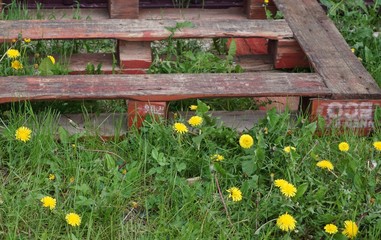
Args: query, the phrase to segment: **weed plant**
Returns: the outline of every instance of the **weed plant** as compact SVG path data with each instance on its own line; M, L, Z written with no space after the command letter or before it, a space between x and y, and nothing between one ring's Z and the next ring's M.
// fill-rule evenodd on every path
M348 131L343 134L322 134L320 127L323 121L309 122L303 115L291 124L289 113L279 114L271 110L261 122L241 134L232 129L222 126L208 111L207 105L199 101L193 119L177 119L167 125L161 120L146 121L140 130L132 130L124 137L105 142L98 137L91 137L84 134L70 135L57 125L58 113L49 110L43 115L35 115L29 104L24 105L24 109L14 109L6 116L1 116L0 157L0 238L5 239L271 239L347 239L345 235L359 239L381 239L381 207L380 181L381 133L378 127L371 137L359 137ZM79 214L80 220L74 218L66 219L69 213ZM329 160L332 166L317 164L323 160ZM21 126L29 128L31 133L19 131ZM334 224L337 228L324 229L328 224ZM45 197L52 197L54 201L47 201ZM321 134L320 138L316 136L318 130Z

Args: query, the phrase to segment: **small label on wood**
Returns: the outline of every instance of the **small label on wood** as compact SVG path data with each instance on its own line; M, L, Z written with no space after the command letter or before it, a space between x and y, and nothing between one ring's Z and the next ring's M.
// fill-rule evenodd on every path
M377 106L380 107L381 105L381 100L332 100L316 99L312 101L312 118L316 119L319 115L324 118L328 127L335 127L340 128L344 127L352 129L361 129L367 132L371 130L374 126L374 113Z
M153 117L166 117L166 102L144 102L129 100L128 103L128 126L130 127L134 125L138 128L141 127L143 122L147 115L149 115Z

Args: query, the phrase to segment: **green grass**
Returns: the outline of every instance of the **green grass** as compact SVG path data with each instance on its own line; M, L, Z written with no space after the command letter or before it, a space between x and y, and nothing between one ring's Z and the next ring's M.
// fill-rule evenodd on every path
M357 137L350 131L338 136L334 133L316 137L320 122L309 122L303 115L291 122L289 113L280 114L270 111L266 118L245 133L253 137L254 145L247 150L239 146L240 134L234 130L219 125L207 110L206 105L199 101L196 113L204 119L202 126L193 128L186 123L187 119L176 119L188 125L189 133L178 134L172 127L173 122L146 122L140 130L131 130L125 137L103 142L100 138L83 135L70 135L57 124L58 113L51 111L36 115L27 103L24 109L14 109L6 116L1 118L0 179L0 238L6 239L229 239L306 239L310 236L314 239L330 239L323 229L326 224L333 223L339 227L339 232L332 239L345 239L341 233L346 220L355 221L359 227L358 239L379 239L381 235L380 202L380 152L373 147L373 142L381 139L381 132L378 128L371 137ZM295 231L287 233L281 231L276 225L275 219L287 212L297 220ZM285 179L297 188L296 196L287 199L274 184L274 179ZM15 130L21 126L29 127L33 132L30 141L23 142L15 139ZM82 220L80 227L72 227L65 222L65 214L75 212L81 216ZM40 199L45 196L51 196L57 200L56 208L52 211L42 206ZM233 202L226 190L234 186L242 191L243 201ZM335 167L333 171L317 168L316 163L323 159L329 159ZM338 148L339 142L347 142L350 147L349 152L341 152ZM225 156L222 162L213 162L210 157L215 154ZM288 145L296 148L287 154L283 149ZM200 178L194 184L188 184L188 178ZM50 173L55 175L55 180L49 180ZM217 189L221 189L222 199Z

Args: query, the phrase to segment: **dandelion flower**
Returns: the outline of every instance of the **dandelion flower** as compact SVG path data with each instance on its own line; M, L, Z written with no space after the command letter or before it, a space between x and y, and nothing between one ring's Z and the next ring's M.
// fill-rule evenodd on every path
M74 213L68 213L65 218L67 223L72 226L75 227L80 225L81 223L81 218L78 214Z
M375 141L373 144L374 148L379 151L381 151L381 141Z
M40 202L41 201L43 205L43 207L50 208L50 210L53 210L56 206L56 199L53 198L49 196L44 196L46 197L41 198Z
M336 225L332 224L329 224L325 225L324 229L326 233L331 234L336 234L338 231L338 229Z
M276 224L282 231L286 231L286 232L294 230L296 226L296 221L290 214L286 213L278 217Z
M9 49L6 53L8 58L13 59L18 58L20 56L20 52L16 49Z
M49 175L48 179L52 181L55 180L55 175L53 174L49 174Z
M242 199L242 193L239 188L235 187L232 187L226 191L229 192L229 196L228 196L230 199L231 197L234 202L241 201Z
M355 48L351 48L351 52L354 53L355 53Z
M188 121L188 122L192 127L196 127L201 125L203 122L203 118L199 116L192 116Z
M211 156L211 160L219 162L217 161L221 161L224 160L224 156L223 156L219 154L213 154L215 155Z
M264 4L266 4L266 6L269 2L269 0L264 0Z
M358 231L358 227L355 222L351 221L352 220L348 220L344 222L344 229L342 233L346 236L351 239L355 237L357 235Z
M28 128L23 126L21 127L19 127L16 131L15 136L16 140L20 140L21 141L26 142L30 140L32 131Z
M23 66L21 62L17 60L15 60L11 62L11 67L16 70L19 70L23 68Z
M284 146L284 150L283 148L284 152L289 153L292 151L290 150L296 151L296 148L291 146L286 146L285 148Z
M197 105L193 105L189 106L189 109L193 111L197 110Z
M346 142L341 142L338 146L339 150L343 152L347 152L349 149L350 148L348 143Z
M289 184L289 182L283 179L277 179L274 181L274 185L277 187L281 187L287 184Z
M70 177L69 181L70 183L74 183L75 179L74 177Z
M292 184L290 183L286 183L288 184L282 184L284 185L280 186L280 190L283 195L290 198L290 197L294 197L296 195L297 191L296 187Z
M53 56L49 55L46 57L49 58L54 65L55 63L55 58Z
M173 129L178 133L183 134L188 132L188 129L185 124L181 123L176 123L173 125Z
M253 138L249 135L248 134L244 134L240 137L239 142L240 146L243 148L247 149L251 148L254 143L254 142Z
M24 42L26 43L30 43L31 41L31 39L29 38L24 38Z
M323 169L333 170L334 168L333 164L328 160L322 160L320 161L315 165Z

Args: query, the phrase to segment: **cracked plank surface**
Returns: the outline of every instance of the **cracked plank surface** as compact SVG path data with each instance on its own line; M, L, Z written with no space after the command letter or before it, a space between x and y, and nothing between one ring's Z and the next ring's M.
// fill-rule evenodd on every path
M0 21L0 41L8 41L18 38L20 33L23 38L40 39L80 39L113 38L122 40L137 41L145 41L162 40L170 37L170 31L167 30L168 27L175 27L179 21L169 20L141 20L119 19L110 19L101 21L93 20L30 20L8 21ZM190 28L185 28L175 31L173 38L211 38L218 37L222 38L237 37L261 37L271 39L276 39L289 38L293 36L292 32L285 21L281 20L253 20L241 19L239 20L216 20L204 21L198 20L192 21L194 27Z

